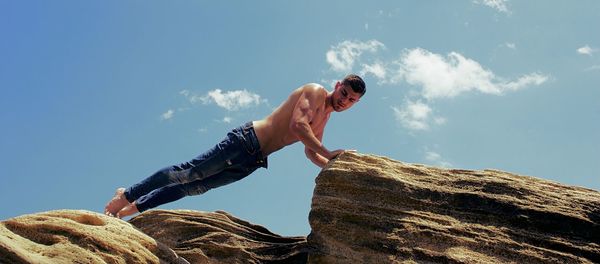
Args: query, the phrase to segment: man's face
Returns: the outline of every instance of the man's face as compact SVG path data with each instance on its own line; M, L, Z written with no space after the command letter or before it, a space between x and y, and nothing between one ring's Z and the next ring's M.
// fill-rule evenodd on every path
M339 82L337 82L333 93L332 100L333 107L336 112L341 112L348 109L358 102L361 96L361 94L353 91L351 87L347 85L343 85Z

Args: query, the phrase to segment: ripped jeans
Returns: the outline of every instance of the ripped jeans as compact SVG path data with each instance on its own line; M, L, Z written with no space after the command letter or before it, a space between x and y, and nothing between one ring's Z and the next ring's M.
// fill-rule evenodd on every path
M217 145L188 162L163 168L144 180L126 189L125 196L129 202L135 202L139 213L169 202L177 200L189 195L198 195L206 192L211 189L229 184L244 178L260 167L267 168L267 158L263 156L251 121L244 125L234 129Z

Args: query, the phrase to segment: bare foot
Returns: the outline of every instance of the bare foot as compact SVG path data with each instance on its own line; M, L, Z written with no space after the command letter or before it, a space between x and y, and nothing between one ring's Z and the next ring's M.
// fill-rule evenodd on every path
M124 188L118 188L115 193L115 194L111 200L109 201L105 207L104 213L109 216L116 216L117 213L123 208L130 204L128 200L126 199L124 194L125 190Z
M129 204L123 208L116 214L117 218L123 218L123 217L135 214L139 212L135 203L136 202Z

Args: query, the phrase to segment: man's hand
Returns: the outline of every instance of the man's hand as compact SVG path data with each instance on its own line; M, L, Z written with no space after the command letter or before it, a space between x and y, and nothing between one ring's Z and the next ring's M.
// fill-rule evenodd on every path
M339 155L344 152L356 152L356 150L351 150L337 149L339 150L330 151L328 156L325 157L330 160L331 160L335 158Z
M319 154L317 154L313 151L306 147L305 148L305 153L308 158L316 165L321 168L324 168L330 160L337 157L339 155L344 152L356 152L356 150L342 150L342 149L329 152L331 155L330 154L331 159L323 156Z

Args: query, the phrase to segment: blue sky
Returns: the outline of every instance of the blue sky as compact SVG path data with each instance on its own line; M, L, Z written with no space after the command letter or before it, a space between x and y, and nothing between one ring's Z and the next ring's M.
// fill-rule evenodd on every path
M324 142L329 149L347 148L409 162L464 169L497 169L600 190L600 35L596 33L600 20L600 1L538 1L466 0L462 1L236 1L0 1L0 121L2 125L0 132L0 219L30 213L63 208L101 211L116 187L134 184L162 167L186 161L216 144L229 130L249 120L264 118L288 96L291 91L305 83L318 82L330 89L333 82L352 72L363 75L368 87L367 95L351 110L333 114L325 131ZM242 181L198 196L189 197L161 207L165 209L224 210L283 235L308 235L310 228L307 220L316 175L320 171L304 157L302 144L297 143L269 156L269 170L261 169Z

